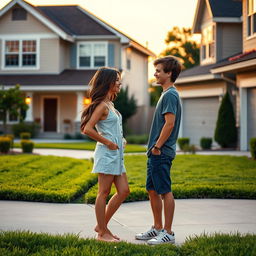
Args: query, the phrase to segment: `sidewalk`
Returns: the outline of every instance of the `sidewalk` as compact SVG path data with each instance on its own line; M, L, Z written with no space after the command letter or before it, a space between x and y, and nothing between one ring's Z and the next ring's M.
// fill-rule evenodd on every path
M212 234L215 232L227 233L231 233L239 232L243 234L248 233L256 233L256 200L250 200L200 199L187 199L185 200L176 200L176 207L173 226L173 230L176 235L176 244L180 244L184 242L186 237L198 235L203 233ZM52 234L56 234L73 233L85 238L94 238L96 234L93 230L95 225L94 205L78 204L63 204L11 201L0 201L0 230L29 230L33 232L46 232ZM124 203L114 216L109 225L110 229L124 240L133 243L144 243L146 242L134 240L134 234L147 230L152 224L152 217L149 201Z

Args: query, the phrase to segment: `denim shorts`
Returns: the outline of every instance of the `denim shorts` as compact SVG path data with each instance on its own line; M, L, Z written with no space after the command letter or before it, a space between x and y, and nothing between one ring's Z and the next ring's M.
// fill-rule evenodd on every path
M171 181L170 172L172 164L172 162L174 158L165 154L161 153L160 155L155 155L151 154L148 158L147 165L147 174L146 189L149 190L153 190L157 192L157 194L164 194L172 191L171 186Z

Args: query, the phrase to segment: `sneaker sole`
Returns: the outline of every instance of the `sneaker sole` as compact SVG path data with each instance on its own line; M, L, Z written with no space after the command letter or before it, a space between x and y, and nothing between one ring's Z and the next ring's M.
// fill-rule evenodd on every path
M139 240L146 241L151 239L155 237L146 238L136 237L135 237L136 240Z
M175 240L171 240L173 241L169 241L161 243L149 243L147 242L148 245L155 245L168 244L166 243L171 244L175 244Z

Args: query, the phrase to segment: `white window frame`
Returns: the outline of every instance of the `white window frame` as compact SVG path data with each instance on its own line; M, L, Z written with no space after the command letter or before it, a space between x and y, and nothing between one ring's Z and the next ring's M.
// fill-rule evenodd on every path
M17 121L11 121L10 119L10 115L8 111L7 114L6 124L18 124L20 121L20 119L19 116ZM0 119L0 124L4 124L5 123L1 120Z
M39 52L40 46L40 41L39 39L31 38L21 38L9 37L11 38L6 38L2 39L2 46L3 44L2 51L2 70L38 70L40 66L39 64L40 60L40 50ZM36 43L36 53L35 51L36 57L36 66L22 66L22 57L23 53L22 48L22 42L24 41L35 41ZM6 45L6 41L19 41L19 66L12 66L14 67L9 66L5 66Z
M246 13L246 35L247 39L253 38L256 37L256 32L253 32L254 26L253 18L256 13L256 6L255 6L253 6L255 2L255 5L256 5L256 1L254 0L247 0L246 3L247 8ZM251 27L250 36L248 33L248 27L249 29L248 22L248 18L249 16L253 17L251 19ZM252 12L249 12L249 8L248 3L251 2L252 8ZM256 20L256 15L255 18Z
M204 30L210 27L212 28L212 32L214 35L214 36L211 43L204 44L201 41L200 53L201 63L205 64L214 62L216 58L216 24L214 23L209 23L202 26L202 40L203 42L203 30ZM215 45L214 46L214 56L209 56L210 51L209 49L211 44ZM206 49L206 56L207 57L203 58L203 45L205 45Z
M88 42L82 41L77 43L77 69L86 69L88 70L93 69L97 69L100 67L96 66L95 68L94 63L94 45L96 44L100 44L104 45L106 50L105 55L105 66L109 65L108 64L108 42L102 41L92 41ZM80 45L90 45L92 50L91 54L90 67L80 67Z

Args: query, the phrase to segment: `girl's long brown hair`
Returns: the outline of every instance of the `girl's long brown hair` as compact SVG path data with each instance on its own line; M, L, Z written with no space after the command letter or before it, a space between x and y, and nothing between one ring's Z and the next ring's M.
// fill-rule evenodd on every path
M106 97L110 89L115 85L117 78L118 75L120 75L120 72L113 68L103 67L99 69L98 69L89 83L91 87L89 93L89 97L91 98L91 102L90 105L86 106L83 111L81 117L81 123L80 127L82 134L86 124L91 117L94 111L99 104L106 99ZM115 99L110 99L113 100Z

